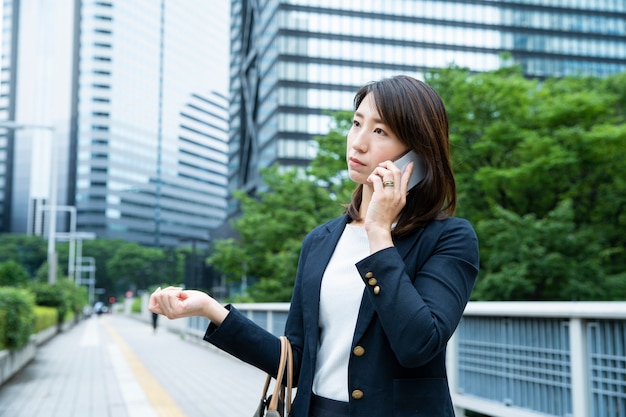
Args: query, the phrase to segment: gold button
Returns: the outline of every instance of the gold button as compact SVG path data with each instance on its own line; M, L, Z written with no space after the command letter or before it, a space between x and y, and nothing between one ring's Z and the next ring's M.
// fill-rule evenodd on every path
M378 295L380 292L380 288L379 286L375 286L373 289L373 293L376 295Z
M371 278L373 277L373 273L371 272L367 272L365 275L366 278Z
M353 350L353 354L356 356L363 356L365 352L365 349L361 346L355 346Z
M377 282L376 278L371 278L368 280L368 284L371 286L375 286L377 283Z
M352 398L356 400L362 399L364 395L364 393L360 390L353 390L351 394Z

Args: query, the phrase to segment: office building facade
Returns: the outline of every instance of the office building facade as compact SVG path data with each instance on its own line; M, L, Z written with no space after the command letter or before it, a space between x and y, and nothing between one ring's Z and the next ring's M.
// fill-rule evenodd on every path
M254 193L261 184L259 169L275 163L285 166L305 166L314 152L310 144L313 138L328 131L330 118L326 111L350 110L354 93L362 83L401 73L421 78L428 69L445 67L452 64L478 71L490 71L512 62L519 65L528 77L563 76L577 74L604 75L626 71L626 2L622 0L503 0L497 1L381 0L231 0L231 85L229 183L231 188L242 188ZM236 212L236 203L231 201L229 208L231 214ZM510 54L510 59L503 59L504 54Z
M226 0L203 2L192 0L169 0L133 2L122 0L66 0L60 3L43 0L5 0L0 119L26 123L21 129L0 129L0 145L7 150L0 154L0 166L3 171L0 199L3 208L2 231L22 233L36 231L54 189L61 213L64 206L76 208L76 230L95 233L97 237L117 238L155 246L177 246L183 240L207 240L211 229L221 224L225 216L227 188L229 4ZM72 228L70 215L60 216L60 230ZM35 124L51 127L50 131L34 128ZM49 153L56 157L56 164L49 164ZM54 187L47 181L55 176Z

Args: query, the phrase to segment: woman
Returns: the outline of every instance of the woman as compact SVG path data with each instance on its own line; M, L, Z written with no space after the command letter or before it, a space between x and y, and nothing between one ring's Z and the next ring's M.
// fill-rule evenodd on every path
M293 346L295 377L298 387L291 412L292 417L329 417L350 416L367 417L406 416L437 417L454 415L446 376L445 349L470 297L479 266L478 245L475 233L467 221L452 217L456 204L456 188L450 161L447 114L440 97L425 83L406 76L397 76L365 85L356 93L354 120L347 138L347 163L350 178L358 185L344 215L314 229L304 239L285 334ZM195 315L207 317L211 322L204 340L275 376L280 352L279 340L246 318L232 306L224 307L202 292L170 288L156 291L151 298L151 310L172 318ZM393 162L410 151L422 156L423 167L410 162L403 173ZM412 189L408 189L409 177L418 167L425 172L424 178Z

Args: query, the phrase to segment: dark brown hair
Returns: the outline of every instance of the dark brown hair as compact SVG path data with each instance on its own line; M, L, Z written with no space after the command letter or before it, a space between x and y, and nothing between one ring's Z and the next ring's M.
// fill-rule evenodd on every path
M454 214L456 206L456 187L450 159L449 132L447 114L442 100L433 88L423 82L408 76L396 76L367 84L356 93L354 100L355 111L367 95L372 94L378 112L383 122L404 144L424 158L427 166L425 179L408 192L406 204L399 216L397 224L393 231L393 236L402 236L424 226L432 220L445 218ZM359 184L353 193L351 202L345 209L351 220L359 220L359 210L362 199L363 185Z

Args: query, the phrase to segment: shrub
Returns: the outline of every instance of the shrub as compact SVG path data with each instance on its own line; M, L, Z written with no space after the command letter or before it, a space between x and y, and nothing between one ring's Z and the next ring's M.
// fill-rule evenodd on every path
M19 286L25 284L29 279L28 275L26 271L21 265L16 262L12 260L7 260L7 261L0 263L0 286Z
M0 310L0 351L6 349L5 343L6 341L7 327L7 323L6 318L7 314L5 310Z
M135 297L137 298L134 298L132 303L131 306L131 312L134 313L141 313L142 301L143 300L139 297Z
M64 318L64 322L68 322L75 321L77 322L77 317L74 311L69 310L66 314Z
M67 321L71 320L75 316L81 316L83 307L88 304L88 296L87 287L77 285L68 279L60 279L55 283L55 287L59 289L66 301L67 309L64 316L60 319Z
M53 307L35 306L34 310L35 316L35 322L34 329L33 333L38 333L41 331L57 325L58 315L56 308Z
M0 336L4 337L0 342L0 346L7 349L18 349L27 344L33 331L35 318L34 309L34 298L32 294L26 290L8 287L0 287L0 317L4 316L4 329L0 331ZM3 325L0 323L0 329Z
M60 324L81 313L82 307L88 303L88 297L86 288L77 286L71 281L67 279L60 279L53 284L37 282L32 282L30 286L31 291L35 294L35 303L40 306L54 307L57 311L57 322Z
M37 282L32 282L29 289L34 293L36 305L55 308L57 312L57 323L60 324L64 319L65 315L69 308L69 304L60 288L56 284L52 284Z

